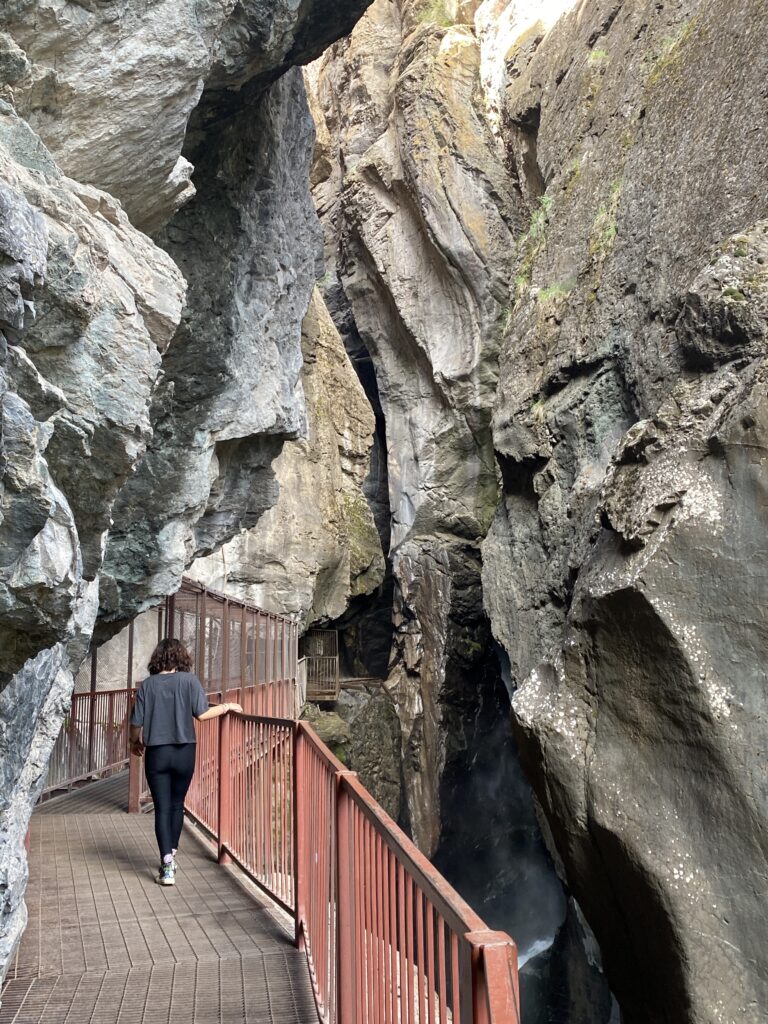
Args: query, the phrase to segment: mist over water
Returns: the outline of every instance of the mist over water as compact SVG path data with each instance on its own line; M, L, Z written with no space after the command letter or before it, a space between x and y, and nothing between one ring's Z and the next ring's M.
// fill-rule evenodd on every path
M607 1024L611 1019L611 995L594 958L586 955L584 925L558 875L544 842L535 809L534 795L522 769L510 724L510 688L497 664L481 681L481 703L474 720L465 722L464 750L446 765L441 788L442 829L440 845L434 859L437 867L491 928L508 932L517 943L521 973L522 1024Z

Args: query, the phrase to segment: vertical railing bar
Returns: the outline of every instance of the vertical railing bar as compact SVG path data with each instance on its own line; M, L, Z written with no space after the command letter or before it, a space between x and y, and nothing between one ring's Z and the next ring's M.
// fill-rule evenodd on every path
M95 732L95 720L96 704L95 695L97 688L97 648L93 646L91 654L90 697L89 706L87 750L88 750L88 762L87 773L93 772L93 760Z
M447 1024L447 998L446 967L445 932L446 924L439 914L437 915L438 937L437 964L438 970L439 1006L439 1024Z
M241 607L241 623L240 646L240 692L239 703L243 704L244 698L244 691L247 684L246 672L247 658L248 613L244 603Z
M399 939L398 944L398 976L399 980L398 989L399 1006L398 1021L407 1022L407 972L405 927L405 877L403 865L397 859L396 864L397 892L397 902Z
M226 598L223 603L222 614L222 626L221 624L223 642L222 649L221 667L222 679L222 690L229 690L229 685L230 681L229 674L229 649L230 645L229 626L229 602Z
M396 860L389 848L385 847L387 854L387 859L389 867L389 897L390 919L390 965L391 987L391 1018L394 1023L398 1022L398 1013L397 990L398 975L397 968L398 964L397 949L397 893Z
M435 974L434 918L435 912L431 903L425 899L425 905L427 932L427 987L428 1009L428 1024L435 1024L435 1000L437 988Z
M416 943L418 962L417 978L418 982L418 995L417 999L419 1024L424 1024L427 1018L424 1012L425 967L424 944L424 925L423 906L424 896L417 887L415 891L416 899Z
M461 1004L459 992L459 961L458 938L452 930L450 935L451 947L451 970L452 992L452 1024L463 1024L463 1018L461 1014Z
M356 1021L364 1022L365 979L364 968L364 954L365 932L362 901L362 897L364 881L364 863L362 853L362 818L356 805L350 801L354 819L354 878L356 883L353 893L355 912L355 941L354 960L346 967L354 973L356 996Z
M196 600L196 609L198 613L198 643L199 651L198 658L197 673L201 679L206 690L210 690L210 680L206 673L206 593L204 589L198 596Z
M128 640L127 663L127 686L130 690L133 686L133 662L134 640L134 620L131 620L128 627Z
M364 831L366 854L366 933L368 937L366 943L366 986L368 998L368 1024L376 1024L376 993L374 987L375 982L374 961L374 905L375 901L373 879L373 836L374 830L368 818L364 818Z
M383 961L381 977L384 988L383 994L384 998L383 1015L386 1024L391 1024L391 998L392 980L389 976L390 952L390 910L391 904L389 888L389 872L388 868L389 852L387 845L382 844L381 867L381 882L383 918L382 925L382 945Z
M303 800L302 791L298 786L301 779L303 789L304 775L302 762L303 752L303 738L298 723L294 729L294 766L293 789L294 813L294 869L295 887L294 892L296 920L295 933L295 943L298 948L303 948L304 944L301 926L304 896L304 859L303 855L304 831Z
M376 899L376 926L375 930L376 944L376 965L379 982L377 986L377 1022L385 1024L384 1005L385 1001L382 985L384 978L384 965L385 961L384 944L384 903L382 861L383 857L382 840L377 830L374 834L375 838L375 859L374 863Z

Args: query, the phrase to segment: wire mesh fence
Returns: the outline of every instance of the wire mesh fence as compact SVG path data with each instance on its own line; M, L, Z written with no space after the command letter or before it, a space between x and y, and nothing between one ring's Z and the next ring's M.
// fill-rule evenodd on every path
M174 636L184 643L211 702L222 700L241 703L251 713L296 718L302 709L296 683L297 667L298 624L285 617L264 611L185 579L180 590L158 607L139 614L128 627L98 648L94 647L76 675L72 704L52 753L43 795L109 774L128 763L128 722L132 694L148 674L148 662L160 638ZM146 792L141 771L140 793Z

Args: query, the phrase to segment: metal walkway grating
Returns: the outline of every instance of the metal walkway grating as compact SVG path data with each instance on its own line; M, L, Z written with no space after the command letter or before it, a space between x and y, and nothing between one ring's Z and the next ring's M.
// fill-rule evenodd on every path
M154 884L157 857L151 815L127 815L120 809L127 803L127 780L119 776L43 805L33 816L30 848L29 923L2 994L0 1024L149 1024L172 1022L183 1024L318 1024L305 957L293 947L287 921L258 891L237 879L232 871L218 866L209 847L184 830L176 887L165 888Z

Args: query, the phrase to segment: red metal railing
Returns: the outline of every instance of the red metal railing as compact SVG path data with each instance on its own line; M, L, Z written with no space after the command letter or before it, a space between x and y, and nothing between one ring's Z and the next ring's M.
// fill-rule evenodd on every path
M127 688L104 691L91 691L73 694L70 710L66 716L52 752L43 793L43 797L56 790L67 788L82 780L103 776L125 767L129 758L128 737L128 725L134 690Z
M320 1021L326 1024L519 1024L516 950L507 934L490 931L366 791L355 774L346 770L306 723L237 714L200 723L198 765L186 809L217 838L221 863L232 858L295 918L297 943L305 949Z
M296 680L275 680L253 686L208 693L209 704L217 704L222 702L239 703L248 715L267 716L272 720L295 720L302 710ZM194 722L198 745L196 755L196 769L190 791L196 793L196 800L208 802L196 804L202 813L192 813L210 832L217 834L218 827L215 807L218 797L209 794L211 780L218 780L218 731L210 729L217 720L213 719L202 722ZM145 775L143 757L129 756L129 813L139 812L142 806L150 801L151 797Z
M218 840L220 863L235 860L244 871L285 909L293 914L295 904L294 825L294 720L258 716L229 715L197 723L198 749L195 775L184 808Z

